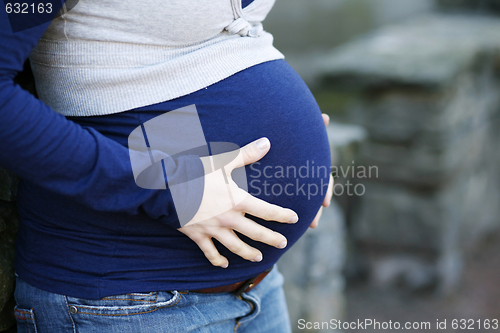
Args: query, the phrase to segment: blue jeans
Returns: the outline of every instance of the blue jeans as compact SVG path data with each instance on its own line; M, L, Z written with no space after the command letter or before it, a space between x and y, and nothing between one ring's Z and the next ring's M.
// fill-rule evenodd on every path
M291 331L284 293L282 288L283 278L276 266L253 290L238 297L231 293L200 293L185 291L158 291L147 293L135 293L112 296L97 300L82 299L48 292L29 285L18 277L15 294L17 304L15 312L18 325L18 333L32 332L45 333L71 332L86 333L130 333L145 332L149 333L164 332L201 332L282 333Z

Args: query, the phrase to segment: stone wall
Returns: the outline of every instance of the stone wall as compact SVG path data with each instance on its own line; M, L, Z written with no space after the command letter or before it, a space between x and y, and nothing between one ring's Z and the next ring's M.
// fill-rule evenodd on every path
M317 61L324 53L341 44L359 35L378 27L423 13L432 11L435 7L435 0L298 0L277 0L272 10L264 22L265 29L274 35L274 45L285 55L286 59L308 84L311 88L314 84L317 72Z
M14 255L14 246L18 224L18 221L15 201L18 178L10 172L0 168L0 332L8 329L14 325L13 309L14 305L13 295L15 278L13 265Z
M425 257L427 264L420 265L422 271L431 265L431 275L437 275L441 292L449 293L458 285L464 251L484 235L500 226L499 147L500 85L498 71L500 61L500 19L475 16L462 16L432 14L384 28L344 45L328 55L323 65L323 90L331 94L341 94L354 96L346 108L346 120L365 126L370 138L362 145L358 161L366 166L376 166L379 172L376 178L358 180L366 185L366 192L359 200L350 221L349 230L353 238L367 249L384 248L387 258L402 252L411 253L416 262ZM395 274L402 274L403 270L394 269ZM376 263L371 272L377 271ZM431 278L420 280L430 282Z
M277 264L285 279L284 287L293 330L297 333L307 331L299 329L298 320L302 319L308 322L324 322L333 319L341 320L345 317L344 290L345 282L343 271L346 258L346 223L344 211L337 201L333 199L330 207L325 208L317 228L308 230L283 256ZM347 166L351 164L351 157L357 155L357 150L367 135L364 129L358 126L331 123L327 128L330 143L332 159L332 165L341 166ZM315 332L322 330L311 330Z
M14 257L14 247L18 226L18 219L16 203L17 187L19 181L19 177L10 171L0 168L0 332L15 332L15 321L13 315L13 309L15 305L13 295L15 278L13 265ZM24 65L24 69L15 77L14 81L27 91L36 96L31 68L27 60ZM8 330L10 326L12 330Z
M481 12L495 12L500 13L500 0L438 0L438 4L445 10L465 10L469 11L471 10Z
M15 321L13 315L13 309L15 305L13 295L15 279L13 266L14 256L14 247L18 226L18 218L16 204L17 186L19 181L19 177L10 171L0 168L0 332L15 332ZM30 66L28 61L26 61L22 72L15 77L14 81L24 89L36 96L33 78Z

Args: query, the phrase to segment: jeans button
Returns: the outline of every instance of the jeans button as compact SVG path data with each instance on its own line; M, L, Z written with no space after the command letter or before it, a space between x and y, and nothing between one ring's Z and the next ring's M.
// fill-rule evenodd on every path
M78 310L75 306L70 306L70 310L69 308L71 314L75 314L79 311Z

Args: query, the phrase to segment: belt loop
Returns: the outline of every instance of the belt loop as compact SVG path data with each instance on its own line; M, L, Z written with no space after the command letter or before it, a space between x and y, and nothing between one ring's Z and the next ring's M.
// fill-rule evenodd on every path
M258 275L246 281L235 291L235 296L239 296L238 297L244 292L249 292L252 288L253 290L255 280L262 275ZM265 271L262 273L266 273L263 278L272 270L274 266L272 266ZM261 281L257 281L257 283L259 282ZM249 290L246 289L250 288L249 289Z

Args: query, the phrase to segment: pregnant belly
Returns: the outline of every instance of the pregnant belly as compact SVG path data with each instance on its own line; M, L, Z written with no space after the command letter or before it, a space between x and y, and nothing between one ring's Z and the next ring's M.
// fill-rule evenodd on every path
M137 126L168 111L195 104L207 142L232 142L241 147L261 137L268 137L271 143L271 149L261 160L245 167L249 193L268 202L295 210L300 220L295 224L286 224L263 220L250 216L255 221L284 235L288 241L287 249L281 250L252 240L240 235L243 240L263 252L263 261L259 263L247 261L229 252L226 248L214 241L220 252L230 260L229 268L235 281L257 274L276 262L283 253L305 232L320 208L328 186L330 166L330 153L324 124L317 104L306 85L293 69L282 59L257 65L233 75L220 82L192 94L169 101L105 117L88 117L77 119L81 124L95 127L104 134L126 145L128 134ZM220 281L222 276L219 268L211 266L195 243L172 228L156 229L153 225L148 229L143 226L137 227L131 224L130 229L144 235L144 245L151 246L151 252L148 256L147 267L141 267L142 272L150 267L162 267L178 280L194 282L206 282L205 288ZM132 257L136 255L133 244L125 244L122 239L116 250L125 257ZM120 123L127 124L127 132L120 128ZM172 259L172 252L178 257ZM162 234L162 238L154 237Z
M282 59L261 64L236 74L219 83L192 94L189 102L196 105L202 126L207 142L232 142L242 146L261 137L268 137L271 143L271 148L268 154L259 161L246 167L247 180L249 193L268 202L292 209L299 215L299 222L293 225L264 221L251 217L256 221L283 234L287 238L289 247L306 231L320 207L327 190L330 166L330 156L325 127L317 104L304 82L290 66ZM284 251L253 241L242 236L246 242L262 250L266 262L275 262ZM234 268L234 263L249 265L220 246L221 253L227 255ZM169 101L170 110L186 106L185 98ZM142 111L155 110L155 106L148 106Z

